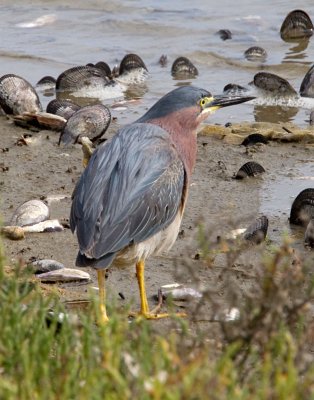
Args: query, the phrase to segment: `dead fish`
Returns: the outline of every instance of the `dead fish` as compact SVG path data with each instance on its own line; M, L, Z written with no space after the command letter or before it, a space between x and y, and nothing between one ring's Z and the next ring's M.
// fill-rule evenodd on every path
M223 41L232 39L232 34L230 30L226 29L220 29L217 33L216 31L216 35L218 35Z
M304 77L300 86L300 95L304 97L308 97L313 98L314 96L314 64L308 71Z
M241 166L241 167L237 173L234 177L236 179L243 179L249 177L254 177L265 172L265 170L259 163L252 161L250 161Z
M267 56L267 54L266 50L261 47L257 46L253 46L249 48L244 52L244 54L245 58L249 61L252 61L263 62L266 60Z
M57 282L63 282L78 281L89 282L91 279L89 273L86 272L81 270L69 268L64 268L56 270L53 271L35 275L40 281L44 282L48 282L52 283Z
M194 299L198 299L202 298L203 294L198 291L192 288L188 287L184 287L183 285L177 283L173 283L175 284L172 284L161 286L160 291L161 289L162 298L165 299L170 298L175 301L188 301Z
M174 78L179 79L194 78L198 75L198 71L196 67L194 65L188 58L184 57L178 57L173 63L171 69L171 73Z
M53 99L53 100L49 102L46 108L46 112L60 116L68 120L70 116L71 116L82 107L72 102L67 100L63 100Z
M149 75L148 70L143 60L136 54L129 53L125 56L120 63L118 78L117 76L116 80L121 83L129 85L135 84L142 83L146 81Z
M15 211L10 221L10 225L19 226L23 227L24 226L31 225L47 220L49 217L49 208L45 203L40 200L30 200L20 205Z
M47 220L31 225L23 226L23 229L25 233L32 233L51 232L59 232L64 230L64 228L62 224L56 219L52 220Z
M104 104L95 104L97 105L87 106L81 108L70 116L60 135L59 141L59 145L61 144L67 145L77 143L79 137L88 137L93 142L94 142L104 135L111 121L111 114L109 109Z
M32 85L27 81L25 79L14 74L5 74L0 79L0 105L6 114L13 114L15 115L22 114L25 112L32 112L34 113L42 111L42 107L38 95Z
M243 235L244 239L255 244L259 244L263 241L265 240L267 234L269 221L267 217L263 215L255 220L246 230Z
M63 264L55 260L49 259L42 259L40 260L32 261L29 265L34 268L34 273L37 274L49 272L65 268Z
M309 222L306 229L304 239L305 237L305 244L312 248L314 248L314 216Z
M66 122L66 119L58 115L56 115L46 112L39 112L33 113L25 112L21 115L16 115L12 118L15 124L22 127L30 129L31 128L38 128L39 130L44 129L49 129L59 131L63 128Z
M268 142L268 141L263 135L258 133L253 133L255 134L251 134L246 137L241 144L241 145L246 146L251 146L257 144L255 143L260 143L267 144Z
M99 88L104 88L113 84L111 81L106 74L106 73L99 68L90 66L77 66L66 70L59 75L56 82L56 91L66 91L73 92L84 89Z
M310 17L305 11L301 10L294 10L289 13L284 20L280 29L280 34L282 39L286 41L297 39L307 38L313 35L313 24Z
M309 222L314 216L314 188L307 188L300 192L293 202L291 207L290 216L289 220L291 224L307 226Z
M277 75L271 73L265 72L258 72L254 77L253 84L258 88L269 94L282 97L283 96L293 96L297 95L297 93L287 80Z

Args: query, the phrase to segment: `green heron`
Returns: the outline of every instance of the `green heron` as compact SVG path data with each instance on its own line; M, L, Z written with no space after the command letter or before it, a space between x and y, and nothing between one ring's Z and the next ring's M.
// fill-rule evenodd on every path
M141 305L139 315L149 319L165 317L169 314L150 311L145 291L144 272L145 261L149 256L159 254L170 249L174 243L178 234L188 194L192 171L195 163L197 146L196 132L200 124L211 112L222 107L238 104L253 99L253 97L240 97L220 96L214 97L206 90L191 86L182 86L168 93L156 103L137 121L120 129L115 136L96 149L74 190L70 221L72 232L76 231L80 249L76 261L77 266L91 266L97 269L101 311L104 322L108 319L106 311L104 271L112 265L136 265L136 274L139 288Z

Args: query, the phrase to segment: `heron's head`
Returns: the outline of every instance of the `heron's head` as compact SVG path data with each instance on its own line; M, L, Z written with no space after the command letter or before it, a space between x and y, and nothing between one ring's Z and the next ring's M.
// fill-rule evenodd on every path
M239 104L254 99L252 96L238 96L222 95L214 96L206 90L192 86L182 86L173 90L164 96L151 107L137 122L151 122L158 123L158 121L165 120L170 121L173 119L180 122L189 128L195 128L212 113L218 109L224 107Z

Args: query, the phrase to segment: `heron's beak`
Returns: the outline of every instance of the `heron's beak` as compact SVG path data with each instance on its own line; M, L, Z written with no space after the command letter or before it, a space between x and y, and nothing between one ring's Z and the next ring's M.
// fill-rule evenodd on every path
M205 105L204 110L206 109L210 109L211 113L212 112L223 107L231 106L234 105L242 103L255 99L255 97L253 96L239 96L221 95L217 95L213 97L212 97L210 102L209 102Z

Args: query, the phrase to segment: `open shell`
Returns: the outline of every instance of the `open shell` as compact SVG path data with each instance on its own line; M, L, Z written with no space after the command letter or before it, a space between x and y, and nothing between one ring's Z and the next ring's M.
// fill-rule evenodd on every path
M281 38L286 41L287 40L300 39L309 37L313 35L313 24L308 14L302 10L294 10L289 13L286 17L282 24L280 31Z
M309 222L314 216L314 188L307 188L300 192L293 202L291 207L290 216L290 223L292 224L306 226Z
M235 176L235 179L243 179L247 177L254 177L265 172L265 170L263 167L263 166L256 162L252 161L245 163L239 170Z
M188 58L184 57L179 57L174 61L172 65L171 72L172 76L178 79L183 78L193 78L197 76L198 75L198 71L196 67L194 65Z

